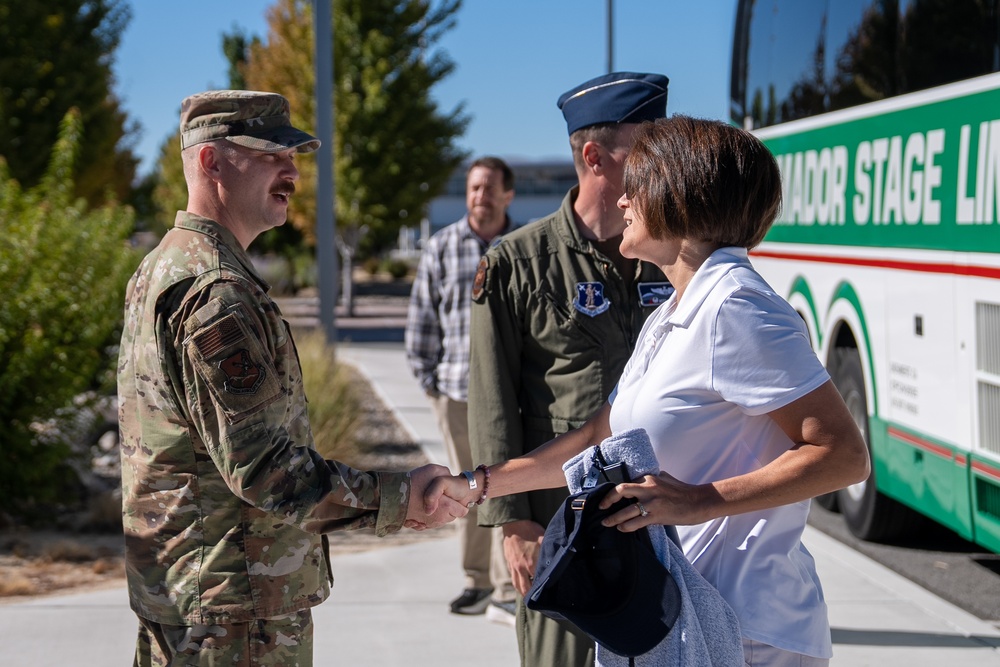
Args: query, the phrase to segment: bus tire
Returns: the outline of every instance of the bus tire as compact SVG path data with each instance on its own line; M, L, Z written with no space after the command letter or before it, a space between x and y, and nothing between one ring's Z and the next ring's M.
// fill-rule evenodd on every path
M838 496L837 492L832 492L818 496L813 499L816 504L830 512L839 512Z
M860 539L879 542L890 541L909 531L920 517L915 512L877 491L875 480L875 466L872 460L871 473L867 480L840 490L836 493L838 506L851 533ZM839 348L834 351L831 375L850 412L861 430L871 456L870 436L865 385L860 356L855 348Z

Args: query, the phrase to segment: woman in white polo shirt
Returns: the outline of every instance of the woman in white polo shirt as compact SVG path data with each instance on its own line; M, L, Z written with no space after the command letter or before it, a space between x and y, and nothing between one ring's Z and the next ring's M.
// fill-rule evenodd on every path
M754 270L746 254L762 240L779 212L781 200L780 173L772 155L755 136L724 123L676 116L640 125L624 169L625 194L619 202L627 225L621 244L622 255L658 264L676 291L647 321L631 358L607 404L582 427L556 439L527 456L490 467L489 497L563 484L561 463L607 436L637 427L647 430L663 473L617 487L603 502L606 506L625 496L637 502L611 517L610 524L631 531L650 524L676 525L685 554L707 580L715 585L739 617L748 665L826 665L832 653L826 606L812 557L800 542L811 498L866 479L869 461L864 441L833 383L813 352L799 316ZM486 471L475 472L478 490L463 489L461 476L447 483L449 495L480 496Z

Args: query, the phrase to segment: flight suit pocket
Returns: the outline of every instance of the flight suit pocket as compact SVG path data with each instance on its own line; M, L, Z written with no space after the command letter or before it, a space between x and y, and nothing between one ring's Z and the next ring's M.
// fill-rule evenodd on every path
M185 342L188 354L199 374L203 379L215 403L222 409L228 423L234 424L259 411L281 396L284 392L270 356L265 353L263 346L248 324L240 305L220 318L192 333Z
M546 307L552 314L551 320L557 323L560 330L568 342L575 341L581 344L585 342L587 348L593 346L599 349L603 346L599 323L595 323L593 319L575 312L549 292L542 290L541 294L545 301Z

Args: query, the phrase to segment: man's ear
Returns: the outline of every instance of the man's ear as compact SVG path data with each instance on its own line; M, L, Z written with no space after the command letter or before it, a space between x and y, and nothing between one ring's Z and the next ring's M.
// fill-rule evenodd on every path
M582 148L582 155L583 161L587 168L591 170L601 167L602 161L602 150L599 143L592 141L587 141Z
M221 156L216 147L210 144L204 144L198 148L198 163L201 170L209 176L214 178L218 176L221 169Z
M515 195L515 190L512 189L504 191L503 199L504 203L503 208L504 206L505 211L510 205Z

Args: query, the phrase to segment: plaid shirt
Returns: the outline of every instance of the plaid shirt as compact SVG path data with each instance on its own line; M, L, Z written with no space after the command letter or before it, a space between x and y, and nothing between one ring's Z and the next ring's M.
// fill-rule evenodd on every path
M428 240L423 251L411 292L405 336L405 346L409 365L424 391L431 394L442 393L457 401L467 401L470 338L471 290L479 262L489 245L471 230L467 216L443 228ZM515 226L508 217L503 233L511 231Z

